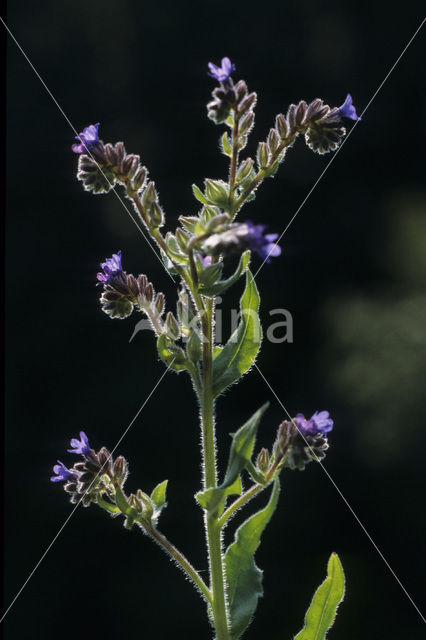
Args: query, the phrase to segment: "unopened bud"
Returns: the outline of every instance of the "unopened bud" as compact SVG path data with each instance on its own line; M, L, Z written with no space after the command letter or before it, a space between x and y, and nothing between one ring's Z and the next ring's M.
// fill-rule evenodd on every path
M228 190L228 184L221 180L215 180L207 179L205 181L205 191L207 199L213 204L222 207L227 206L229 197Z
M284 115L282 114L278 114L276 118L276 120L275 124L279 134L282 140L286 140L288 133L288 124L286 119Z
M160 227L164 225L164 214L162 209L160 205L155 201L151 206L149 210L149 214L150 224L152 227L156 228Z
M153 203L157 201L157 195L154 182L150 181L144 191L142 198L142 204L145 210L149 211Z
M262 448L257 457L257 462L256 460L257 468L258 468L260 472L265 473L268 471L269 467L269 453L267 449L266 448Z
M260 169L264 169L268 167L269 157L268 147L266 143L261 141L258 145L257 155L257 159L258 165Z
M176 239L180 249L181 249L183 253L187 253L187 247L189 239L188 235L180 228L177 228L175 234Z
M244 179L248 177L252 169L254 163L252 159L253 158L248 158L242 162L239 167L237 171L236 177L236 181L239 182L243 181Z
M276 153L275 152L278 148L280 144L281 140L279 135L277 131L273 128L271 128L271 129L268 136L268 146L271 153L272 154Z
M127 477L128 473L128 464L126 460L123 456L119 456L115 461L113 466L113 470L114 482L122 487Z
M168 336L173 340L178 340L181 334L180 329L178 322L172 312L168 312L166 318L166 331Z

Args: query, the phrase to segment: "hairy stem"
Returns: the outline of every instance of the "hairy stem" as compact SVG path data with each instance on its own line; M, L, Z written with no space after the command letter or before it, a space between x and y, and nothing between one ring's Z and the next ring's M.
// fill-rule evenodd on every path
M236 170L237 168L239 151L238 144L239 117L238 113L235 109L234 112L234 121L232 143L232 152L230 168L229 181L229 193L230 201L232 204L233 195L233 191L235 184Z
M205 488L216 487L216 465L213 385L213 302L209 298L206 302L206 312L203 318L203 330L204 334L203 349L203 384L201 396L201 408L203 447L203 483ZM216 517L205 514L205 519L210 571L211 588L213 596L212 608L217 636L217 640L229 640L228 621L225 594L225 581L221 540L221 531Z
M210 591L199 574L186 558L163 534L150 524L148 524L143 520L141 524L146 533L165 551L169 554L189 577L198 588L208 603L212 604L212 595Z

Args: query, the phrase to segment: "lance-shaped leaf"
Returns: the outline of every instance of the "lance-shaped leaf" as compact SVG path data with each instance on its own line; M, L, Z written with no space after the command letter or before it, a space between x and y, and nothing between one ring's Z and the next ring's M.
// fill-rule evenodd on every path
M166 492L167 488L168 480L165 480L157 485L153 490L150 497L152 502L154 506L154 512L152 517L155 525L156 521L157 523L158 518L162 511L167 505L166 498Z
M260 543L261 536L276 507L279 494L279 482L277 478L274 484L270 499L266 507L246 520L238 529L235 536L235 540L228 548L225 555L225 567L228 590L227 590L231 622L231 640L239 638L250 623L257 606L259 597L263 596L262 579L262 572L255 563L254 555Z
M293 640L325 640L327 632L333 624L338 606L343 599L345 590L345 579L342 565L337 554L333 553L330 557L328 563L327 576L325 580L319 587L315 593L305 617L305 623L304 627Z
M213 361L213 391L215 397L248 371L254 362L260 347L262 334L258 312L260 297L252 274L248 268L246 274L246 286L240 302L241 319L238 326L222 350Z
M236 433L231 434L233 439L224 480L222 484L215 488L209 488L197 494L196 497L199 503L210 512L218 516L222 514L225 503L225 500L228 495L241 493L240 473L249 463L253 453L258 425L263 414L270 404L266 402Z
M221 280L210 286L201 286L199 290L205 296L209 297L213 297L218 295L222 293L235 283L245 271L249 263L251 253L249 249L242 254L240 258L239 263L234 273L227 279Z

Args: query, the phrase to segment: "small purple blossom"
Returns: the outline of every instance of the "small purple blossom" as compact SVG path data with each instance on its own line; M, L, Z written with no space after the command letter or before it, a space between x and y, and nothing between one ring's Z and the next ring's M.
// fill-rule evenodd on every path
M197 255L201 262L203 267L207 267L211 265L212 259L212 258L210 255L204 256L200 253L197 254Z
M56 475L51 477L50 479L52 482L56 482L65 481L73 477L74 477L72 471L67 468L62 462L58 460L58 464L54 465L53 470Z
M281 253L281 249L275 242L278 237L278 233L268 234L264 235L265 226L261 224L255 225L249 221L244 224L247 228L247 241L250 249L257 252L262 259L269 263L271 257L278 257Z
M351 96L348 92L345 101L338 109L340 116L346 118L356 121L360 120L353 105Z
M81 144L72 144L72 150L76 153L81 154L86 153L94 146L98 144L99 140L98 131L99 123L94 125L90 125L83 130L76 138Z
M217 80L222 83L227 81L230 77L233 71L235 71L235 64L231 63L230 59L227 57L223 57L221 63L221 67L219 67L213 63L209 61L208 66L210 71L209 75Z
M90 452L90 448L87 436L84 431L80 431L80 441L76 438L72 438L70 442L72 448L67 450L68 452L77 454L86 455Z
M318 412L316 411L308 421L303 414L298 414L294 420L297 427L303 436L308 435L315 435L319 433L324 435L332 430L334 422L329 416L329 411L324 411Z
M99 284L108 284L112 277L122 272L122 266L121 249L117 254L113 254L111 258L107 258L104 263L100 263L104 273L98 272L97 277Z

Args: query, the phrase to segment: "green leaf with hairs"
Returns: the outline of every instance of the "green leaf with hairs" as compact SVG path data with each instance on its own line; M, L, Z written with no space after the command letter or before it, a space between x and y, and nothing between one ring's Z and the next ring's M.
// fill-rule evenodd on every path
M221 280L210 286L200 286L199 290L202 295L209 297L213 297L219 295L225 291L237 281L247 268L249 263L251 253L249 249L242 254L240 258L239 263L234 273L227 279Z
M262 533L270 520L277 505L280 486L276 478L270 499L266 507L246 520L238 529L235 535L235 540L227 549L224 560L228 588L227 591L231 624L230 640L237 640L248 626L251 621L257 606L259 597L263 596L262 577L262 572L255 563L254 555L260 543Z
M260 297L252 274L248 268L246 274L246 286L240 302L240 308L241 318L238 326L222 350L213 361L213 391L215 397L236 381L250 369L254 362L260 347L262 332L258 312Z
M329 559L328 564L327 577L314 594L312 601L306 614L304 628L295 636L294 640L324 640L328 631L333 624L339 604L341 603L344 597L345 589L345 578L342 565L338 556L336 553L332 553Z
M233 439L224 480L222 484L215 488L209 488L197 494L196 497L200 504L211 513L213 513L218 517L222 514L227 496L241 493L240 472L250 463L255 443L257 429L263 414L270 404L266 402L259 410L255 412L247 422L235 433L231 435Z

